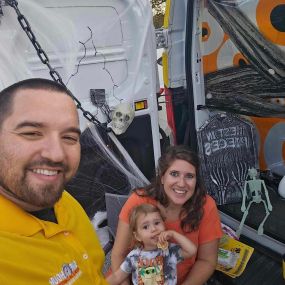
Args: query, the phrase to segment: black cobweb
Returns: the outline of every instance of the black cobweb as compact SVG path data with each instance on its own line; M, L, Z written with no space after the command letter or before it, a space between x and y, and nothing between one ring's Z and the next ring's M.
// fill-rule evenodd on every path
M97 129L96 126L92 126L100 136L100 139L93 134L89 126L84 130L80 138L81 148L81 161L77 173L66 186L66 190L74 197L75 197L85 210L91 220L97 211L106 211L105 198L105 193L111 193L124 195L129 193L133 188L140 187L146 183L139 177L138 172L134 171L130 166L114 143L103 129ZM93 57L100 56L103 58L102 70L107 73L111 81L111 94L118 102L123 101L115 96L115 89L119 87L113 78L112 71L107 68L107 59L103 52L97 50L94 40L94 35L90 27L87 27L90 33L89 39L83 41L79 41L84 50L83 54L78 61L75 72L67 79L67 85L73 77L78 75L82 64L87 55L87 48L91 46L94 52ZM90 93L90 105L97 107L97 112L92 115L97 116L99 108L106 117L107 123L111 121L110 116L111 112L110 108L106 102L106 98L101 98L98 104L98 99L95 94ZM106 148L111 150L114 155L122 165L118 165L106 152Z
M82 65L82 61L86 58L87 50L87 45L91 43L92 48L94 51L94 57L101 55L103 58L103 63L102 70L107 73L112 83L112 96L117 100L120 102L123 100L115 96L115 89L119 87L115 82L112 73L107 67L107 63L106 56L101 52L97 50L94 40L94 35L92 30L88 25L87 28L89 30L90 34L88 39L84 41L79 41L79 42L83 47L84 51L82 56L77 63L75 72L70 75L66 83L66 87L68 85L71 79L79 73L80 67Z
M116 167L100 149L89 128L87 128L82 134L80 139L81 145L81 159L78 171L71 181L67 184L66 188L69 193L76 198L85 210L88 216L92 219L97 211L106 211L105 200L105 193L128 194L131 189L131 187L127 176ZM116 148L108 138L107 134L101 133L102 139L105 141L109 148L112 148L113 152L116 152Z

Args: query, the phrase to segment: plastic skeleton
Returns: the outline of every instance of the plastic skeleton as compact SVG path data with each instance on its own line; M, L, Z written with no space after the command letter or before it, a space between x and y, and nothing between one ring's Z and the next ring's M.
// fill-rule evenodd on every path
M245 220L247 216L252 203L263 203L265 208L266 214L265 218L263 220L260 224L258 228L258 235L262 235L264 230L263 227L264 224L269 215L272 210L272 206L269 197L267 189L263 180L259 179L257 179L257 170L253 168L252 168L248 170L248 174L251 180L245 181L245 183L243 191L243 196L241 210L244 214L238 229L236 233L238 237L240 236ZM249 203L247 207L246 206L246 198L250 196L252 200ZM266 200L262 199L262 188L263 188L266 199ZM250 195L247 194L249 193Z

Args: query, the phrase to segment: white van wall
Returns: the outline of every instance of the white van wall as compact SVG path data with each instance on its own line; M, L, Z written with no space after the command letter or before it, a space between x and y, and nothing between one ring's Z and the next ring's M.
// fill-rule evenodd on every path
M106 121L106 117L90 101L90 89L104 89L107 103L111 110L122 101L134 104L134 101L147 100L147 108L136 112L136 116L150 114L155 162L160 154L156 89L156 56L151 6L148 0L80 0L24 0L19 2L18 7L30 23L38 41L48 56L52 67L56 68L69 88L81 102L83 107L98 117L101 122ZM19 80L32 77L39 77L50 78L47 67L41 63L32 45L17 21L16 14L10 6L4 6L0 24L0 31L1 39L0 63L2 67L0 73L0 85L1 89ZM81 129L86 128L86 121L81 115Z

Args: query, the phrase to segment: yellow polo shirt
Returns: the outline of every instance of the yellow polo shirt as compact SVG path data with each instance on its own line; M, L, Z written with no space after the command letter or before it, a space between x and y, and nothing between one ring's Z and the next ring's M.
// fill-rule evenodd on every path
M66 192L64 192L62 198L56 204L54 208L58 224L41 220L26 212L7 199L0 195L0 285L25 285L29 284L40 285L44 284L61 285L67 284L86 285L107 285L102 273L102 268L104 260L104 254L94 229L83 209L77 201Z

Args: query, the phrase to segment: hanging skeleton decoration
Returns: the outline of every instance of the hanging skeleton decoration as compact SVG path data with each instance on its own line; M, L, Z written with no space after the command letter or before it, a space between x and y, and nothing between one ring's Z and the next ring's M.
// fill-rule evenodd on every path
M242 231L242 229L252 203L258 204L262 202L265 208L266 215L260 224L257 231L258 235L262 235L264 231L263 227L265 222L272 211L273 207L270 201L268 191L265 184L263 180L258 179L257 170L252 168L247 171L250 179L245 181L241 211L244 213L240 224L236 232L237 237L239 237ZM246 198L251 197L251 200L246 207ZM262 198L265 197L265 199Z
M135 112L131 104L127 103L120 103L114 110L112 113L112 120L108 125L113 131L116 135L119 135L124 133L132 122L135 115Z

